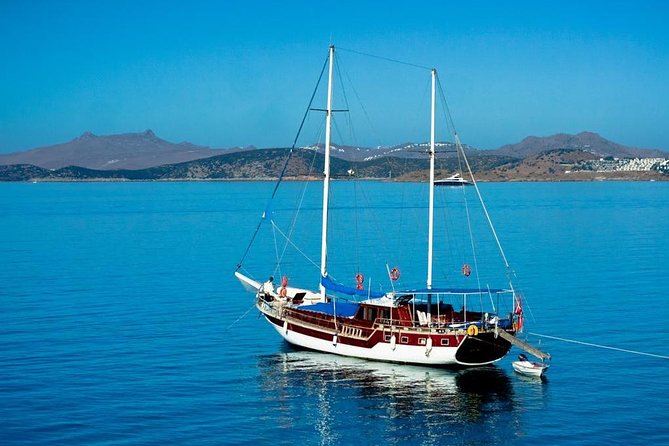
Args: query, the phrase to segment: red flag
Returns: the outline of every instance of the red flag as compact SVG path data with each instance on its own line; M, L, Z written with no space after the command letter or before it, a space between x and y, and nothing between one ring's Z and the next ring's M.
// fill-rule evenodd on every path
M517 303L514 312L517 315L517 319L516 330L521 332L524 324L523 317L522 300L520 295L516 295L517 301Z

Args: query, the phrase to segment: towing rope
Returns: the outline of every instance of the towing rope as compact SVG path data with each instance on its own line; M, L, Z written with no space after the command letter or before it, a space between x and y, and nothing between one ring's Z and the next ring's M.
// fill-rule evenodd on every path
M575 340L553 336L535 333L528 333L528 334L540 337L572 343L606 349L629 353L646 356L669 360L669 356L626 349L598 344Z

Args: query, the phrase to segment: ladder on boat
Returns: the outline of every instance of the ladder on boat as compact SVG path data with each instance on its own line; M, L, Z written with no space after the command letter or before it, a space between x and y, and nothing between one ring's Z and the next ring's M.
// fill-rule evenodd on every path
M542 360L551 358L551 355L543 352L527 343L519 339L503 330L501 330L497 327L495 327L495 334L499 336L520 348Z

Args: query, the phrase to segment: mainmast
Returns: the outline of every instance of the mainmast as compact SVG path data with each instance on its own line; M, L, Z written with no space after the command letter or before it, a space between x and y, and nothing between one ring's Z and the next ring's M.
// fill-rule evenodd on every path
M329 69L328 86L327 101L325 139L325 155L324 170L323 193L322 220L321 263L321 277L325 277L327 273L327 240L328 218L329 194L330 170L330 156L331 134L332 104L333 64L334 66L334 45L331 45L329 51ZM321 297L324 302L326 298L325 294L326 292L325 287L321 284L320 287Z
M428 229L428 253L427 276L427 289L432 289L433 249L434 217L434 198L435 164L435 131L436 87L436 69L431 69L432 84L431 93L431 127L430 140L429 159L430 163L429 184L429 206Z

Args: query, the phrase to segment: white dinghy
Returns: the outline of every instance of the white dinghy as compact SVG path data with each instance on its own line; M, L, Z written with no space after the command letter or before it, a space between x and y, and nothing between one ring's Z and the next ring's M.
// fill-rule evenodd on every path
M544 375L546 371L550 366L544 363L542 363L529 361L527 357L523 354L520 354L517 361L512 362L512 366L514 370L518 373L529 376L540 377Z

